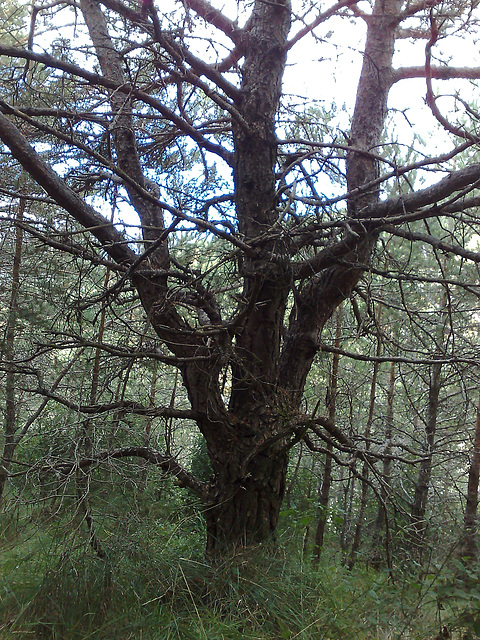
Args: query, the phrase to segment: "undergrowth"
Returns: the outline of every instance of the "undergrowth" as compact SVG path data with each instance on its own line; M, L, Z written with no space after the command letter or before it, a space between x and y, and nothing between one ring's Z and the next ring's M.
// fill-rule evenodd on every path
M336 550L326 548L320 566L314 570L309 559L301 556L286 530L275 552L250 549L221 565L211 566L203 559L202 534L198 522L130 516L110 529L103 523L105 558L97 557L87 542L85 530L65 514L44 521L30 517L14 528L3 519L3 535L0 539L0 639L79 640L275 640L283 638L293 640L426 640L434 637L445 624L455 638L476 638L480 595L472 586L475 575L463 576L464 583L445 572L417 578L411 572L395 570L393 582L388 572L368 570L361 566L349 571L344 567Z

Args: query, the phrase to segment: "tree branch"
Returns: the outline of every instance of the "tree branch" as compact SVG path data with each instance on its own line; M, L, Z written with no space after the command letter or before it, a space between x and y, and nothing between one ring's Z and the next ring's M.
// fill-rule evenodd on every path
M451 79L480 79L480 67L467 67L431 66L431 75L432 79L448 80ZM425 66L416 66L412 67L406 67L392 70L392 85L399 81L406 79L422 78L426 78L426 71Z
M291 49L294 45L306 35L311 32L324 21L333 15L339 10L345 7L348 7L356 4L358 0L341 0L325 11L319 14L313 22L303 28L298 32L293 37L287 44L287 49Z
M359 214L359 218L363 220L384 218L388 219L398 214L409 213L434 204L440 206L442 200L461 190L470 191L479 186L480 182L480 163L474 163L462 169L452 172L437 183L424 189L412 193L399 195L365 208Z
M440 251L453 254L476 263L480 263L480 253L468 250L463 247L445 242L428 234L418 233L388 225L385 225L380 229L393 235L407 239L411 241L418 241L427 244Z
M80 224L102 243L104 250L117 262L121 264L131 264L137 256L127 245L126 238L116 229L112 223L98 213L71 189L37 153L20 132L4 114L0 113L0 138L10 149L12 154L37 183L63 208Z
M211 142L202 136L198 130L168 108L159 101L148 94L128 84L122 84L100 75L88 71L76 65L59 60L47 54L42 54L0 44L0 55L21 58L38 62L48 67L60 69L71 75L85 79L94 86L99 85L125 95L132 96L150 106L157 111L166 119L176 125L181 132L190 137L201 147L221 157L229 164L231 163L231 153L221 146Z
M229 19L219 10L214 7L208 2L205 0L183 0L185 7L194 11L207 22L223 32L226 35L236 44L240 42L242 31L237 24Z
M111 403L84 405L72 402L45 389L41 388L36 388L33 392L52 400L72 410L89 415L96 415L116 411L123 413L130 413L152 417L161 417L194 420L198 418L198 414L191 410L182 410L171 407L146 407L139 403L134 401L120 401Z
M152 448L148 447L128 447L105 451L72 462L54 463L45 468L48 471L56 471L66 475L70 474L78 469L88 471L92 466L109 460L136 457L143 459L152 464L158 467L166 474L174 476L180 486L188 488L205 502L209 502L210 498L209 487L183 468L173 456L167 456Z
M478 361L477 357L466 358L458 356L447 358L419 358L415 359L397 356L371 356L352 352L337 348L332 346L322 345L320 350L331 353L336 353L351 359L364 362L376 362L380 363L387 362L391 362L415 365L455 364L460 363L472 365L477 365Z

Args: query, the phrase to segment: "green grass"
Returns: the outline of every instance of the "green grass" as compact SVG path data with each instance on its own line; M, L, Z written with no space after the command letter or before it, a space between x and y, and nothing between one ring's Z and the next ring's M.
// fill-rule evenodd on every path
M441 625L460 621L460 614L445 600L439 610L437 584L447 584L434 575L420 582L397 571L394 585L387 575L358 567L351 573L344 568L336 551L327 549L318 570L302 559L292 539L274 554L262 553L260 549L247 550L233 562L212 568L203 559L201 530L191 522L145 518L118 522L116 527L100 525L107 557L103 560L95 556L88 543L84 529L64 514L47 522L30 517L0 539L0 640L26 639L65 640L279 640L283 638L293 640L424 640L434 637ZM468 590L460 588L456 602L463 602L462 616L465 612Z

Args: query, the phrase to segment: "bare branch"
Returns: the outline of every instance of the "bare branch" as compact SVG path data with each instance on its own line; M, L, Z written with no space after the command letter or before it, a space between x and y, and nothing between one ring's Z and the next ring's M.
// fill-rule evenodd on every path
M287 48L290 49L299 41L323 22L343 8L351 6L356 4L358 0L341 0L325 11L319 14L314 21L300 30L287 44Z
M431 36L426 45L425 52L425 75L427 87L426 98L426 102L437 121L443 126L445 130L463 139L475 142L479 141L478 137L471 134L465 129L451 124L439 110L433 90L432 85L431 56L431 51L438 38L438 28L436 20L433 14L433 8L430 11L430 22Z
M68 475L78 469L85 471L90 470L93 466L106 461L115 459L132 458L140 458L160 468L164 473L175 477L179 485L188 488L205 502L209 502L210 498L209 488L207 484L202 482L182 467L174 457L165 455L155 449L148 447L129 447L105 451L71 462L55 462L45 467L45 471L55 471L63 474Z
M380 228L382 230L399 237L405 238L411 241L418 241L429 245L438 250L458 256L476 263L480 263L480 253L472 251L458 245L453 245L433 236L426 234L410 231L406 229L401 229L389 225L385 225Z
M214 7L208 2L205 0L184 0L185 7L194 11L207 22L223 32L226 35L236 44L240 41L241 35L241 31L236 24L229 19L219 10Z
M110 403L90 405L83 405L72 402L45 389L38 388L31 391L37 394L41 395L77 412L89 415L98 415L115 411L122 413L130 413L152 417L161 417L194 420L199 417L196 412L189 410L182 410L171 407L146 407L139 403L134 401L121 401Z
M105 77L85 70L76 65L59 60L47 54L42 54L0 44L0 55L21 58L42 63L48 67L60 69L73 76L82 78L94 85L98 85L138 99L156 110L165 118L177 126L180 131L189 136L201 147L221 157L230 165L231 159L231 154L221 146L211 142L199 133L197 129L169 109L158 100L146 93L128 84L121 84Z
M323 352L336 353L353 360L367 362L377 362L381 363L386 362L391 362L415 365L426 365L453 364L462 363L476 366L478 363L478 357L468 357L457 356L441 358L410 358L399 356L374 356L366 355L345 350L323 344L320 348Z

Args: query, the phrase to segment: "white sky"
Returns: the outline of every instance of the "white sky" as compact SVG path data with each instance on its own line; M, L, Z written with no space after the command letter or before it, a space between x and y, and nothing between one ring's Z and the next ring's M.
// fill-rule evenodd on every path
M344 17L332 17L315 31L323 40L316 43L311 36L307 36L290 51L283 84L285 93L301 96L317 101L327 110L334 101L337 107L337 114L334 122L342 131L348 131L355 101L355 94L362 63L362 54L366 29L364 21L358 18L354 21ZM389 105L399 111L390 116L395 124L396 136L407 145L412 142L415 131L419 132L426 141L425 151L430 155L448 151L452 148L453 144L450 136L441 131L425 103L426 84L424 79L404 80L394 85L390 93ZM439 54L448 44L448 55L455 66L476 66L479 57L477 37L473 33L469 39L454 37L435 46L432 55ZM419 66L425 63L425 39L414 42L401 41L394 59L395 66ZM457 89L462 91L463 98L473 99L474 95L466 81L434 81L434 89L437 94L447 91L451 93ZM71 26L44 34L36 39L36 45L47 51L53 39L61 34L66 36L71 35ZM238 19L242 24L242 18L235 0L222 3L224 11L231 19ZM58 20L72 21L72 10L64 10L58 14ZM162 6L171 9L180 6L170 0L163 0ZM443 109L448 109L448 101L440 100L439 105ZM197 34L202 35L202 20L198 20ZM196 45L201 51L202 41L196 40ZM421 145L416 140L415 145L421 149ZM158 7L161 0L155 0ZM365 2L361 2L361 6L367 6ZM81 32L77 29L77 37Z

